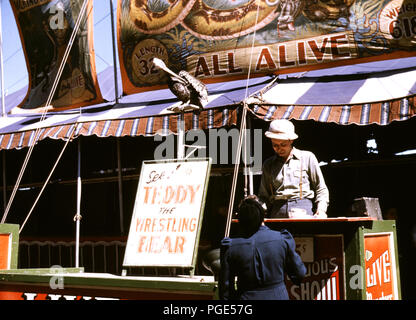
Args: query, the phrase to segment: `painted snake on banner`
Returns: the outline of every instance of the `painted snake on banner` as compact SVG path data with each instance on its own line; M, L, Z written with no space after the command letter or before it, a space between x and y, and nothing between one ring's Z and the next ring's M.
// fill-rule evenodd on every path
M356 1L354 0L305 0L304 14L313 21L321 21L329 19L337 19L342 16L348 16L348 10L351 5Z
M162 33L172 28L181 22L190 11L196 0L130 0L130 17L139 31L149 34L157 34Z
M294 30L294 20L303 11L306 16L314 21L330 19L335 19L347 14L348 9L355 0L137 0L130 2L130 17L139 31L148 34L160 34L172 28L181 23L190 33L200 38L210 40L220 40L229 39L245 35L262 28L277 18L277 30L287 29Z

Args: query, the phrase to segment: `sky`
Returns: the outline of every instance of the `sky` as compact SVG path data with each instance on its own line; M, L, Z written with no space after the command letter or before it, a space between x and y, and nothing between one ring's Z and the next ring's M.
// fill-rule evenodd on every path
M28 82L28 74L21 42L15 18L9 0L1 0L1 10L2 38L4 90L6 95L14 92L26 86ZM96 67L98 73L110 66L113 66L113 53L111 39L111 27L110 0L94 0L94 44L96 59ZM113 0L114 17L116 20L117 1Z

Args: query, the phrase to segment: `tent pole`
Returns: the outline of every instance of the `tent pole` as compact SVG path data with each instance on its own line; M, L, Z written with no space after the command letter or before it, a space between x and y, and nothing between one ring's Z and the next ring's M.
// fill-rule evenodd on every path
M120 226L120 230L121 234L124 234L124 222L123 215L124 217L123 202L122 177L121 155L120 152L120 138L118 138L116 144L117 142L117 154L118 176L118 182L119 204ZM115 101L117 105L119 101L118 83L117 64L116 54L115 29L114 20L113 5L113 1L109 0L111 21L112 37L113 59L114 76L115 96Z
M247 160L251 155L251 153L253 141L251 134L251 120L250 116L247 116L246 122L245 145L245 162L246 174L248 174L248 195L253 195L254 193L253 180L253 174L252 165L247 166Z
M3 53L3 47L2 28L2 0L0 0L0 59L1 79L1 97L2 113L2 117L6 117L5 102L4 82Z
M178 134L178 138L177 136L178 141L177 158L180 159L184 159L185 155L185 134L184 136L185 128L184 119L185 115L183 111L182 112L178 114L177 128Z
M225 233L224 237L229 237L230 233L234 204L236 188L237 181L239 168L240 164L240 159L242 150L242 146L244 137L244 133L246 130L247 107L244 102L243 109L241 119L239 139L239 142L237 147L237 151L235 159L235 164L231 191L229 203Z
M114 21L113 4L112 0L109 0L110 8L111 24L112 34L112 38L113 58L114 76L115 96L115 101L117 105L119 101L118 85L117 66L116 52L115 37L115 33L114 28L115 30Z
M122 178L122 168L121 163L120 142L120 138L117 138L116 142L117 146L117 155L118 175L118 186L119 202L119 206L120 226L120 230L121 234L124 234L124 222L123 215L124 217L123 206L123 199Z
M2 0L0 0L0 61L1 77L0 82L1 80L0 86L1 84L1 101L2 113L2 117L6 117L5 102L4 78L4 74L3 53L3 49L2 26ZM4 211L6 211L7 203L7 196L6 173L6 158L5 151L2 152L2 156L3 184L3 195Z
M80 212L81 204L81 188L82 184L81 177L81 139L78 139L78 144L77 171L77 203L76 214L74 218L74 220L76 223L76 233L75 254L75 267L78 268L79 266L79 254L80 232L80 224L81 216Z
M6 210L7 204L7 189L6 170L6 154L4 149L2 152L2 163L3 177L2 182L3 180L3 197L4 211Z

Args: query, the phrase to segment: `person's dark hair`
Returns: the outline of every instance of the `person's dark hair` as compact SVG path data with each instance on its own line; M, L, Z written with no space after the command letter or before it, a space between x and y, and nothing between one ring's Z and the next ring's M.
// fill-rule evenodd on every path
M250 195L242 200L239 205L238 210L237 218L239 222L240 227L245 236L250 236L256 232L257 232L263 221L265 216L266 210L264 203L255 195Z

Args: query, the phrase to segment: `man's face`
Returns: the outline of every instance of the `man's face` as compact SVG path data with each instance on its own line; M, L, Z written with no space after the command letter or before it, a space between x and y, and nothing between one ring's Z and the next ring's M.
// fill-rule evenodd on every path
M289 156L292 149L292 141L290 140L271 139L272 141L272 145L273 149L279 157L285 158L285 159Z

